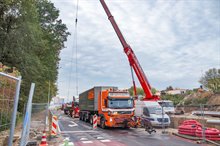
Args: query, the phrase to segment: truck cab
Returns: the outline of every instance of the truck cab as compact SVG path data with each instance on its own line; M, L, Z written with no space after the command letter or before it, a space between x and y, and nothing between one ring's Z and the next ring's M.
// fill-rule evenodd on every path
M103 90L99 96L99 98L98 123L102 128L109 127L122 127L127 128L133 125L134 123L134 121L132 119L132 118L134 114L134 102L132 97L130 96L128 91L126 90L113 90L109 89L111 90Z
M157 101L147 101L135 100L135 116L144 120L145 119L149 120L151 122L152 126L158 127L162 127L163 126L168 127L170 124L170 119L168 115L164 112L162 112L162 108L161 107Z

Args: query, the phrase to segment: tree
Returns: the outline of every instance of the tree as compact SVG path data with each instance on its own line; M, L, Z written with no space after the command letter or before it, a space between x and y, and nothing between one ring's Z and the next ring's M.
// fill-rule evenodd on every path
M136 87L137 93L137 95L144 95L144 92L142 88L138 87ZM131 96L132 95L133 97L134 93L134 89L133 86L128 89Z
M156 88L151 88L151 90L152 94L156 94L157 91Z
M144 90L142 88L138 87L136 88L137 92L137 95L145 95ZM134 90L133 86L128 89L130 94L130 95L134 95ZM152 95L153 94L155 94L157 90L155 88L151 88Z
M32 81L36 84L35 88L35 92L33 102L47 102L47 96L49 84L50 83L51 90L52 92L52 96L56 94L57 88L55 83L56 83L58 73L59 57L60 51L65 47L64 43L67 39L68 35L70 35L65 24L62 23L62 20L58 19L59 15L59 12L50 1L46 0L1 0L0 3L0 61L4 64L12 67L16 67L20 72L22 77L21 94L19 105L19 111L24 111L22 110L24 103L26 103L31 83Z
M203 86L204 87L214 92L220 92L220 69L212 68L205 72L205 75L201 77L199 81Z
M168 86L166 89L167 91L172 90L173 90L173 87L172 86Z

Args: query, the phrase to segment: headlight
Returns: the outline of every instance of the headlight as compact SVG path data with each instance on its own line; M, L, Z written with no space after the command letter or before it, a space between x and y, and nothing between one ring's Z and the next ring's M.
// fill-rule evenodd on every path
M117 112L113 112L113 115L117 115L119 113Z
M110 110L109 112L108 110L108 116L112 115L111 114Z
M110 118L110 122L112 122L112 118Z

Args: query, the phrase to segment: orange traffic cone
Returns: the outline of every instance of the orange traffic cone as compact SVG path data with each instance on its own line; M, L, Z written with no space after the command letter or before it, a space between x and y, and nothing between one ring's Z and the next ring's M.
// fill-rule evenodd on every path
M41 142L39 146L48 146L47 142L46 141L46 133L47 132L43 131L43 134Z

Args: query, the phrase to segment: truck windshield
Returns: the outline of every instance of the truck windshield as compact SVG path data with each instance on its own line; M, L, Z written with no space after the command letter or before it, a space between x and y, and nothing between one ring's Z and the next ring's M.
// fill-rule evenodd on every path
M158 107L150 106L152 107L147 107L149 111L150 114L158 114L162 113L162 109Z
M108 103L108 107L111 108L133 108L133 100L131 99L109 99Z

